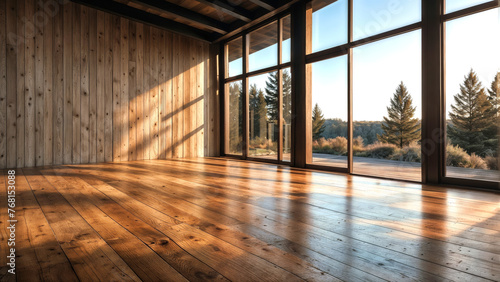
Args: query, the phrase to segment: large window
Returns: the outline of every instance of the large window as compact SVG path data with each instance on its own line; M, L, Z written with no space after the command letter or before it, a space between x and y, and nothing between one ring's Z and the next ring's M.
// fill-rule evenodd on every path
M491 0L376 0L313 0L294 4L291 15L279 15L225 42L225 74L223 82L225 86L225 154L253 160L293 164L302 167L418 182L454 184L498 189L500 183L500 2ZM305 56L291 57L291 51L305 50ZM294 16L305 18L304 31ZM293 27L298 27L294 38ZM292 85L297 92L292 94Z
M497 8L452 20L445 23L446 59L446 127L447 137L445 146L446 160L446 176L454 178L465 178L486 181L499 181L500 177L499 169L499 135L500 115L499 110L500 92L500 9ZM447 0L447 8L454 9L467 7L471 3L478 3L486 1L455 1Z
M290 162L292 158L291 154L292 142L291 134L292 126L291 101L291 76L290 67L291 56L290 43L292 34L290 16L288 15L257 28L238 38L228 42L225 46L225 65L226 71L225 86L225 128L224 147L226 155L232 155L259 160L278 162Z
M416 181L421 181L421 85L421 34L419 26L421 19L421 0L397 1L377 1L359 0L331 1L313 0L309 9L308 37L311 41L306 69L308 94L311 104L309 121L312 131L310 143L311 157L307 163L316 167L331 167L358 174ZM334 25L325 25L329 21L336 21ZM349 2L352 2L352 11L349 11ZM352 21L349 21L349 13L353 14Z
M355 48L353 53L354 65L354 94L353 113L354 117L353 128L354 145L353 150L354 160L353 173L362 174L417 181L421 181L421 151L420 144L421 136L420 132L421 118L421 47L420 30L408 33Z
M348 98L347 55L342 56L313 63L310 65L312 106L312 141L313 164L347 168L348 134L347 124L348 122Z

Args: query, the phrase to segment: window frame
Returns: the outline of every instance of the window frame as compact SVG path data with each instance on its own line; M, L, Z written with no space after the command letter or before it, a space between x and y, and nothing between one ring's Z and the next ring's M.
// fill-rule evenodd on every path
M444 140L447 140L446 112L446 43L446 23L450 21L463 18L468 16L477 14L494 9L500 8L500 1L496 0L491 1L449 13L446 13L446 0L441 0L441 17L440 21L441 37L441 54L441 66L442 70L441 75L442 102L441 109L441 128ZM468 186L496 190L500 190L500 181L498 182L469 178L460 178L447 176L446 171L446 141L440 143L441 157L440 168L440 183L461 186Z
M226 152L226 145L229 141L225 139L225 129L227 125L226 121L221 120L222 133L221 140L221 155L233 158L247 160L289 165L293 165L293 150L289 161L283 161L283 113L282 70L292 67L292 59L284 64L282 61L282 43L283 33L282 22L287 17L291 17L290 11L286 10L279 14L225 40L221 45L223 57L223 64L219 71L225 75L228 67L227 52L227 44L233 40L242 37L243 44L242 53L243 62L242 67L242 74L230 77L222 76L221 84L220 88L223 92L222 97L226 98L225 94L226 84L236 81L242 80L243 96L243 134L242 155L235 155ZM253 157L249 155L249 97L248 88L249 78L271 72L278 72L279 97L278 102L278 110L280 118L278 122L279 130L276 159ZM277 31L277 65L256 70L250 72L248 64L249 52L249 34L276 21ZM223 103L224 107L222 109L221 114L226 115L226 108L227 104ZM292 139L292 149L293 147L293 137ZM293 135L293 126L292 128L292 137Z
M220 102L220 140L221 156L272 163L281 163L295 167L348 173L352 175L352 139L353 53L353 48L416 30L421 30L422 46L422 178L421 184L440 184L467 187L469 189L484 189L500 191L500 182L496 182L472 179L460 179L445 176L445 146L444 137L446 133L445 106L445 80L446 76L445 61L446 57L445 40L445 22L500 7L500 1L495 0L445 14L445 0L422 0L422 12L421 21L355 41L353 39L353 0L349 0L348 15L348 43L313 53L308 52L306 44L308 36L306 31L308 7L310 1L298 1L288 8L247 29L226 37L220 41L218 58ZM232 156L224 153L224 99L225 83L241 79L245 85L245 115L244 148L248 148L248 98L247 79L252 76L272 71L281 71L289 66L291 70L292 80L292 113L293 119L291 137L291 162L284 162L264 159L248 158L245 151L243 156ZM311 127L307 123L311 121L311 95L307 94L306 69L308 64L344 55L348 55L348 140L348 169L314 165L306 160L311 157L312 147L307 136L312 134ZM223 77L225 66L224 47L226 43L242 35L245 42L246 34L287 15L291 16L291 61L281 65L282 55L278 54L279 65L252 72L245 72L241 75L229 78ZM282 40L278 39L278 52L280 52ZM396 180L400 179L370 176L368 177ZM280 136L279 154L284 139ZM424 146L432 149L424 153ZM278 25L281 36L281 20Z

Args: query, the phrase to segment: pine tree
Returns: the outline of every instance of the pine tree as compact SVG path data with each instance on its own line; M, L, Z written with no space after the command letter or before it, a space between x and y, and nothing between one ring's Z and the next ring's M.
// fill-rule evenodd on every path
M324 132L325 128L325 120L324 118L321 110L317 103L316 103L312 113L312 122L313 140L315 140L319 139L322 133Z
M491 84L491 88L487 91L489 95L488 98L493 108L495 118L493 123L490 129L486 130L485 134L489 140L485 142L486 149L491 151L491 155L495 155L498 156L498 153L500 141L500 72L497 72Z
M268 110L268 121L278 121L279 114L278 110L279 104L278 105L279 93L279 89L278 85L279 81L278 76L279 72L274 72L268 75L268 81L266 81L266 86L265 91L266 93L265 98Z
M447 130L452 144L457 145L466 151L470 154L474 153L481 156L485 155L488 148L493 146L490 141L487 132L493 125L495 120L495 111L491 102L489 101L484 89L479 81L475 72L472 69L469 74L465 76L463 84L460 87L460 92L454 96L454 103L451 107L453 112L450 112L451 124L448 124Z
M283 92L283 115L284 123L288 122L286 121L291 121L291 104L292 106L291 99L291 75L288 70L283 70L282 74Z
M267 117L267 110L265 98L264 94L262 90L257 91L256 104L256 108L254 116L255 124L255 135L258 136L265 137L266 135Z
M242 104L242 95L243 95L241 83L230 83L229 86L229 136L229 147L230 153L237 153L241 152L242 148L243 125Z
M489 100L493 106L494 107L496 116L499 117L500 115L500 72L498 72L495 76L495 77L491 84L491 88L488 91L489 96L488 97Z
M416 108L412 106L412 98L403 82L401 82L390 102L392 104L387 109L388 113L388 117L384 117L384 121L382 125L383 134L377 136L379 141L396 145L401 148L408 145L413 141L416 141L420 139L420 124L418 119L414 118Z
M271 121L278 121L278 114L279 90L278 86L279 80L279 72L272 72L268 77L268 81L266 81L266 86L265 90L266 94L265 97L268 109L268 119ZM291 120L291 76L288 70L282 70L283 98L283 119L287 121Z

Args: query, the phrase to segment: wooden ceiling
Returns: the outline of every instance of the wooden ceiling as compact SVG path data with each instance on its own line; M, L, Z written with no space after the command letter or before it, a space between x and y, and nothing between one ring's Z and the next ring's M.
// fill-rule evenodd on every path
M212 42L224 36L241 28L249 23L276 11L286 5L296 1L272 0L112 0L71 0L74 2L115 14L131 19L150 24L189 36Z

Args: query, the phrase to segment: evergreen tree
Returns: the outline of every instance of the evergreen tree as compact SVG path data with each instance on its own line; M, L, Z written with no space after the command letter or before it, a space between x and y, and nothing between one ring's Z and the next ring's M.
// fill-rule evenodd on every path
M278 111L279 103L278 105L279 93L279 89L278 85L279 81L278 76L279 72L274 72L268 75L268 81L266 81L266 86L265 91L266 93L265 98L267 106L268 112L267 111L269 121L278 121L278 117L279 113Z
M493 123L490 129L486 130L485 134L489 140L485 142L486 150L492 150L491 155L498 156L498 152L500 140L500 79L500 72L498 72L492 82L491 87L488 91L488 98L492 105L494 113L495 118Z
M255 124L255 135L257 136L266 137L267 115L267 111L266 102L264 94L262 90L259 90L257 93L256 104L256 108L254 116Z
M284 70L282 71L283 95L283 117L285 125L288 121L291 121L291 109L292 103L291 98L292 100L291 93L291 75L288 70Z
M242 95L243 95L241 83L230 83L229 86L229 143L229 147L230 153L240 153L242 149L243 123L242 104Z
M388 113L388 117L384 117L384 121L382 124L382 129L384 133L378 136L379 141L394 144L401 148L408 145L413 141L416 141L420 139L420 124L418 119L414 118L416 108L412 106L412 98L403 82L401 82L390 102L392 104L387 109Z
M474 153L481 156L485 155L488 149L494 149L491 141L487 134L488 130L492 128L495 120L495 111L491 102L489 101L484 89L479 81L475 72L472 69L469 74L464 77L464 82L460 87L460 92L454 96L454 105L451 106L453 112L450 112L451 124L448 124L447 130L452 144L457 145L465 150L470 154Z
M500 115L500 72L498 72L495 76L495 77L491 84L491 88L488 91L489 96L488 98L495 110L496 116L499 117Z
M312 113L312 126L313 140L318 140L325 129L325 124L324 126L325 120L322 113L322 112L317 103L316 103Z

